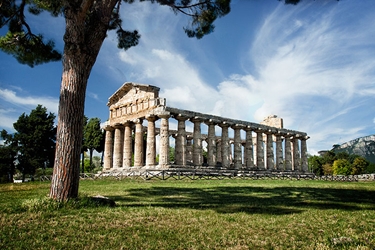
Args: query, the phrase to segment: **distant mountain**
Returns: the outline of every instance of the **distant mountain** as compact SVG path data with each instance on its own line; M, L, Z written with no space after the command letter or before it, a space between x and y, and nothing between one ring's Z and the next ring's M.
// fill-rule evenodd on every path
M359 155L364 157L369 161L373 163L375 163L375 135L371 135L369 136L361 137L342 144L340 145L334 145L333 151L338 152L346 152L350 154L352 154Z

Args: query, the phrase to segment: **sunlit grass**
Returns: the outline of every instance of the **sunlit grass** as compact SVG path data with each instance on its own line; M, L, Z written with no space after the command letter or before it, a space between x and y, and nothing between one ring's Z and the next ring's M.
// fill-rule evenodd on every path
M166 249L375 249L375 183L371 182L364 183L354 182L350 183L313 181L269 180L207 180L185 181L140 181L130 179L121 181L98 180L94 181L81 181L80 186L81 199L63 206L56 205L47 199L49 183L0 184L0 249ZM88 200L88 196L102 195L108 197L116 202L116 207L94 206Z

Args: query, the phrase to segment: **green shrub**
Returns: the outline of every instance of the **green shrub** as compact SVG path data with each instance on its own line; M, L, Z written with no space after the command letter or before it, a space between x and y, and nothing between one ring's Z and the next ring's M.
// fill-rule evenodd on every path
M352 166L348 160L346 159L337 159L339 160L335 160L332 167L333 173L335 175L350 175L352 172Z

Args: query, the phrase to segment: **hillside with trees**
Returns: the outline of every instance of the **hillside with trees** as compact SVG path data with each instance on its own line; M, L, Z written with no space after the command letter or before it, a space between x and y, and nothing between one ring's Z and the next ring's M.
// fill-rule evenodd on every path
M334 145L332 150L337 153L341 152L345 152L351 155L351 154L358 155L363 157L367 160L372 163L375 163L375 135L368 135L370 136L366 136L355 139L344 143L340 145Z

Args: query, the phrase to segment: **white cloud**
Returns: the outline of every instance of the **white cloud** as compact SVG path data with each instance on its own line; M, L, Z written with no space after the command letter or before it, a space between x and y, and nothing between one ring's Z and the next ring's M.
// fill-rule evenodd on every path
M275 114L282 117L286 128L304 131L311 135L312 152L325 149L335 143L361 135L364 129L374 124L363 124L361 112L374 103L369 97L375 94L375 62L373 58L375 30L373 21L374 13L369 10L367 15L355 16L350 19L339 18L350 13L353 3L349 2L332 3L326 4L317 1L313 3L304 2L292 7L282 4L264 20L254 36L256 40L240 43L252 45L242 50L248 50L248 63L243 68L252 68L253 76L240 70L224 77L220 82L210 82L202 77L203 68L199 68L192 60L195 54L189 54L191 47L185 49L174 38L182 19L174 16L176 22L171 23L169 9L155 8L148 4L130 5L132 9L126 23L142 31L142 37L138 46L126 52L117 52L117 61L113 61L113 53L110 54L112 61L107 61L111 68L121 70L128 80L155 85L161 88L160 96L166 98L169 106L228 117L259 122L268 115ZM153 10L157 12L152 15L155 19L150 22L149 17ZM211 62L215 69L221 62Z
M10 110L0 109L0 117L1 115L0 124L0 128L10 131L14 131L13 124L18 119L17 114L15 111L16 110ZM18 117L20 115L19 113Z
M17 106L26 106L34 108L39 104L46 107L49 112L57 113L58 109L58 102L57 98L47 97L23 96L23 97L17 95L17 93L11 90L7 89L0 89L0 98L4 100L5 101Z
M126 63L133 65L137 64L137 63L136 59L131 56L127 51L121 51L119 54L119 56L120 60Z
M285 14L285 9L279 8L267 18L256 36L257 38L250 51L250 55L257 67L259 76L252 93L264 101L262 106L255 113L255 118L258 120L269 114L277 114L284 118L285 126L308 132L312 138L309 142L323 150L332 141L336 143L343 142L360 136L364 129L370 126L359 119L353 117L353 110L357 117L363 111L375 103L362 100L363 96L369 96L375 94L375 63L373 59L375 27L368 16L358 17L350 23L340 23L340 15L346 15L350 9L349 4L343 3L339 5L328 7L319 16L304 15L306 9L302 4L291 13ZM291 23L295 24L286 29L282 27Z
M0 121L0 127L9 130L13 130L13 123L17 121L18 117L23 113L27 113L27 114L39 104L47 108L47 111L53 113L57 116L58 108L58 100L57 98L42 96L21 96L16 92L12 90L4 88L0 88L0 97L4 102L4 109L0 109L1 118ZM19 92L22 92L22 89L18 89Z

